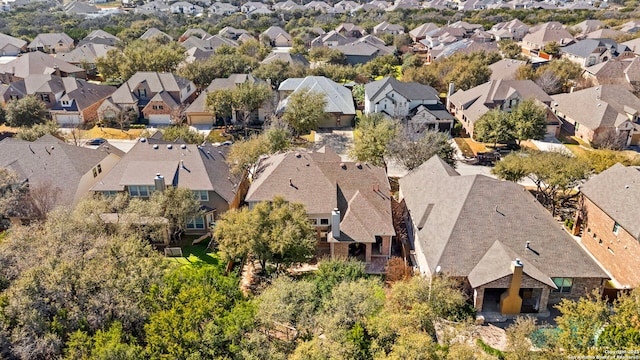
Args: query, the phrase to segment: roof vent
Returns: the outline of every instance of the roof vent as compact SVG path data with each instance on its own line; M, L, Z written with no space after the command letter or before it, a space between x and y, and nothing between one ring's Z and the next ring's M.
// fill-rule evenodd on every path
M342 169L346 169L346 164L342 162L341 161L340 166Z
M159 148L158 144L154 144L153 147L154 149L158 149Z
M629 189L630 187L631 186L627 184L626 186L625 184L625 189Z
M358 169L362 169L362 164L358 162L358 163L355 164Z
M167 144L167 149L172 149L172 144Z
M140 138L140 142L145 143L146 142L146 138L145 137L141 137L143 138Z
M300 158L301 156L302 155L298 152L296 152L295 155L296 158Z
M187 148L186 144L182 144L180 147L182 148L180 149L186 149Z

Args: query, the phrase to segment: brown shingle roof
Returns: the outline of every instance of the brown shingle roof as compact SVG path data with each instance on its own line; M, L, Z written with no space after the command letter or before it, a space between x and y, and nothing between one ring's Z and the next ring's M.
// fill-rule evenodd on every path
M414 222L421 220L425 212L429 211L422 228L417 231L417 237L431 274L439 265L444 273L454 276L468 277L471 273L474 282L483 283L501 275L490 268L502 265L482 260L498 240L508 256L515 254L531 269L539 269L545 279L551 277L607 277L603 271L561 227L537 201L521 186L512 182L496 180L482 175L460 176L438 157L434 157L400 180L401 192ZM530 250L525 249L526 241L530 241ZM540 279L540 274L529 274Z

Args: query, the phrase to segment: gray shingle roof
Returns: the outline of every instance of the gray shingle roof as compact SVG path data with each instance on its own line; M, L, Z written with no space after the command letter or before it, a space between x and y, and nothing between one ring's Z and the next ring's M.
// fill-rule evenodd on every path
M581 192L602 210L634 237L640 241L640 167L631 166L627 167L617 164L612 167L593 177L586 182L581 188Z
M201 145L185 144L172 144L170 149L167 144L150 144L146 142L138 142L102 180L90 190L95 191L123 191L126 185L152 185L154 177L159 173L166 178L168 185L170 181L176 186L196 190L205 190L214 191L229 203L234 199L240 179L230 174L228 166L226 162L227 146L214 146L210 144ZM157 145L157 149L153 147Z
M15 170L22 179L28 179L30 186L36 187L41 186L50 186L50 189L59 191L56 200L55 206L68 206L79 200L78 187L82 177L109 155L109 152L70 145L50 135L46 135L34 142L30 142L9 138L0 141L0 167Z
M60 59L55 58L51 56L38 51L26 53L7 63L0 65L0 73L13 74L15 77L24 78L31 74L51 74L55 73L57 67L60 71L71 74L76 73L84 73L85 70Z
M66 53L57 54L56 57L61 59L70 63L74 63L78 64L84 61L91 64L95 64L96 58L106 56L107 52L111 50L117 50L117 48L113 46L100 44L86 43L77 47L70 52Z
M516 75L517 69L521 66L526 64L526 61L521 60L509 59L503 59L493 64L489 65L491 72L490 80L516 80Z
M227 78L222 78L214 79L211 83L189 106L186 111L187 113L202 112L207 112L206 101L208 93L217 90L230 90L245 82L254 83L266 83L262 80L255 77L251 74L232 74Z
M586 59L591 54L596 52L599 54L596 50L599 48L605 48L610 50L613 56L617 56L626 51L632 51L626 45L618 44L611 39L585 39L561 48L561 52L578 56Z
M327 102L324 112L331 113L339 113L351 115L355 114L355 108L351 91L345 87L323 76L308 76L304 78L289 78L280 84L279 91L313 91L325 94ZM282 103L286 105L286 98Z
M402 82L392 77L386 77L379 80L371 82L365 85L365 95L375 103L387 95L389 91L394 90L404 97L411 101L424 100L432 100L439 101L439 94L435 89L429 86L414 82Z
M41 33L43 34L38 34L28 46L29 49L36 49L39 47L52 47L60 43L64 44L68 46L73 46L74 40L65 33Z
M578 121L581 125L593 130L601 128L608 128L615 127L630 119L626 116L629 110L632 114L640 111L640 100L628 90L621 86L613 85L603 85L585 89L566 94L559 94L552 97L554 101L553 107L567 116Z
M499 271L513 261L514 254L525 262L525 268L533 273L539 270L540 274L529 274L535 278L566 277L607 277L604 272L561 227L537 201L521 186L511 182L498 180L481 175L461 176L439 158L435 156L400 180L400 190L414 222L424 222L418 226L417 237L432 274L439 265L443 272L453 276L469 277L476 285L495 280L503 274ZM524 249L528 240L533 251ZM495 249L497 240L502 249ZM491 254L498 250L505 254ZM501 258L502 264L495 263Z
M24 40L0 33L0 50L9 44L14 46L19 49L20 49L26 46L28 44Z
M384 169L365 164L342 162L334 152L328 149L322 149L316 152L310 153L304 150L273 155L261 161L257 175L250 187L246 197L247 202L269 201L275 196L281 196L289 201L304 203L309 214L327 214L337 207L341 212L341 231L346 238L359 241L375 241L374 236L395 235L391 216L390 187Z

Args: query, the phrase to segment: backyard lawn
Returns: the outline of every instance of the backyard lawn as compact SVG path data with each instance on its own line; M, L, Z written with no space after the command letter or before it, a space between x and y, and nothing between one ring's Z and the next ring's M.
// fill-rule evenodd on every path
M183 257L167 257L166 259L169 261L184 265L197 266L207 265L216 266L220 265L220 260L217 255L206 248L209 241L206 241L201 244L190 246L186 246L182 247Z

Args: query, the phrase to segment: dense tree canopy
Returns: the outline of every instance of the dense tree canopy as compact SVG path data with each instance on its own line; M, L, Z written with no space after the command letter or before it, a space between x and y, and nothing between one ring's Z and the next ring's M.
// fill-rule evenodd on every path
M475 139L482 142L493 143L494 147L499 143L507 143L531 139L539 140L543 138L546 133L547 117L547 109L544 105L536 103L534 99L526 99L519 104L509 113L497 109L493 109L484 114L475 124L473 134Z
M139 71L173 72L177 67L185 58L184 49L178 44L173 42L167 43L154 39L148 40L136 40L127 45L122 51L118 50L110 50L105 56L96 59L96 65L99 72L106 78L126 80Z
M449 140L448 134L440 132L436 130L424 130L421 134L415 135L408 128L398 130L387 146L388 156L395 161L406 170L413 170L435 155L439 156L447 163L455 168L455 151Z
M396 134L396 124L391 120L385 118L383 114L375 113L361 116L354 131L354 146L351 152L351 156L360 161L368 162L376 166L385 166L384 156L387 154L387 146Z
M46 106L41 100L32 95L28 95L23 98L9 102L6 107L6 119L7 125L14 127L22 127L24 126L29 127L36 124L40 124L46 121L48 114Z
M320 122L325 119L328 115L325 111L327 101L324 93L312 91L306 91L302 89L295 92L289 96L282 118L294 131L296 135L300 135L308 133L313 130L316 130Z

